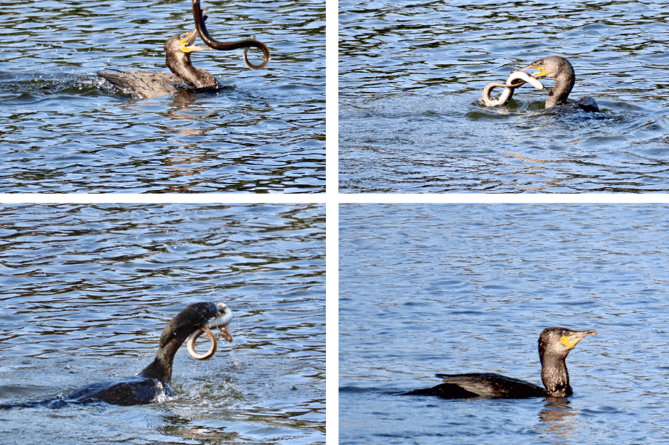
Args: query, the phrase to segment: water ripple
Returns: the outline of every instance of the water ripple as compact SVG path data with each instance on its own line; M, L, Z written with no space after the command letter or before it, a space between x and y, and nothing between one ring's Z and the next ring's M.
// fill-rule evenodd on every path
M659 444L666 442L669 393L666 358L669 351L666 323L669 312L666 294L669 287L667 206L643 205L343 205L340 212L340 270L339 329L340 443L448 444L534 443L538 444L636 442ZM561 403L540 399L514 400L446 400L422 397L403 397L396 393L437 385L436 373L495 372L541 384L537 337L548 326L598 330L598 336L583 340L567 359L574 396Z

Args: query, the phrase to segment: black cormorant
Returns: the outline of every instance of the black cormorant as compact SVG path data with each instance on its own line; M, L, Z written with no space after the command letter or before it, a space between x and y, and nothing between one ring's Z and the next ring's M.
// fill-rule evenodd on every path
M545 104L546 109L554 108L554 111L558 112L582 109L585 111L599 111L599 107L593 98L589 97L582 98L577 102L570 104L567 103L567 99L575 83L575 74L572 66L568 60L562 57L556 56L550 56L536 61L519 71L525 71L529 69L533 69L540 70L539 74L534 72L533 77L537 78L548 77L555 81L555 85L549 94Z
M152 402L162 395L173 396L171 385L172 369L175 353L191 334L199 335L203 328L220 328L225 339L232 342L232 338L226 327L232 319L232 311L223 303L204 302L189 305L173 318L163 330L160 338L159 349L153 362L137 375L120 381L94 383L86 386L67 395L38 401L4 404L0 404L0 408L5 409L20 407L32 407L43 406L56 408L64 406L69 403L79 403L104 402L116 405L128 405L147 404Z
M571 350L585 337L597 334L595 330L581 331L575 331L563 328L554 327L545 329L539 337L538 346L542 368L541 375L545 389L537 385L516 379L493 373L447 374L436 374L446 382L431 388L416 390L404 394L411 395L427 395L445 398L462 398L473 397L506 398L553 397L566 397L572 395L573 391L569 383L569 377L565 360Z

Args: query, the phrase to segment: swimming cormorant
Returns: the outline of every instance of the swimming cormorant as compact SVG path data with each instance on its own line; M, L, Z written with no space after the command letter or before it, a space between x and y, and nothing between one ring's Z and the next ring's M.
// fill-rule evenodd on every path
M554 108L555 112L565 112L581 109L585 111L599 111L599 107L593 98L589 97L582 98L576 103L568 104L567 99L575 83L575 74L572 66L568 60L562 57L556 56L550 56L536 61L519 71L525 71L529 69L535 69L541 71L532 75L537 78L548 77L555 81L555 85L549 94L545 104L546 109Z
M69 403L77 403L106 402L110 404L127 406L154 402L161 395L173 396L173 391L171 387L172 367L175 354L179 348L191 334L199 334L203 328L220 328L223 335L229 342L233 339L226 328L232 319L232 311L223 303L204 302L189 305L173 318L163 330L160 338L159 349L153 362L137 375L120 381L94 383L66 395L38 401L4 404L0 404L0 409L43 406L57 408L64 406Z
M205 46L192 46L198 34L196 29L189 32L173 36L165 42L166 64L174 74L161 72L152 72L133 70L121 70L113 72L101 72L97 74L108 81L122 93L133 97L148 98L154 98L187 90L188 85L192 88L204 88L218 86L218 80L205 70L193 66L190 59L191 53L211 49Z
M569 377L565 360L571 350L585 337L597 334L595 330L581 331L575 331L564 328L553 327L545 329L539 337L538 346L542 368L541 375L545 389L537 385L516 379L493 373L445 374L437 374L445 383L429 388L412 391L404 394L411 395L424 395L437 396L443 398L464 398L473 397L506 398L553 397L566 397L572 395L573 391L569 383Z
M200 8L199 0L193 0L193 9L196 28L189 32L172 36L165 44L166 64L173 74L161 72L152 72L133 70L120 70L112 72L101 72L97 74L109 82L122 93L136 98L154 98L179 92L205 88L213 88L219 85L215 77L205 70L193 66L190 59L191 53L210 49L223 50L231 50L244 48L243 59L247 67L253 69L261 69L269 63L270 53L268 47L254 38L235 42L225 43L217 41L211 37L206 29L205 22L207 17ZM260 65L254 65L248 61L247 52L249 47L257 47L263 52L264 60ZM195 39L198 35L208 46L194 46Z

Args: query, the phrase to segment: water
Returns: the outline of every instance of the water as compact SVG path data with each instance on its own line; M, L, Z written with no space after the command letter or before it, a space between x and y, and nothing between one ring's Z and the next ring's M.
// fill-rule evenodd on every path
M163 44L171 36L194 28L190 0L164 2L129 0L114 0L85 4L75 1L52 2L40 0L17 3L0 0L0 33L4 43L0 53L0 172L0 192L131 192L135 193L244 191L251 192L324 192L325 180L325 2L203 1L203 8L209 8L208 28L213 37L222 41L250 38L253 34L273 52L267 68L255 72L244 67L241 51L196 53L192 58L194 65L210 71L227 89L212 95L169 96L157 99L135 100L113 95L90 84L98 72L113 69L136 69L167 72ZM260 62L259 51L249 51L251 62Z
M647 205L342 205L340 211L340 364L339 434L341 444L531 443L536 444L665 443L669 430L665 422L669 413L667 321L669 314L666 291L669 286L669 215L667 206ZM575 329L597 329L598 336L585 338L567 357L574 396L559 404L541 399L515 400L444 400L435 398L402 396L395 393L437 385L435 373L494 372L541 384L537 342L540 331L549 326L563 326Z
M339 2L339 109L340 187L342 192L440 193L445 192L558 193L589 192L668 192L668 178L665 167L669 153L668 87L664 81L669 75L669 61L664 43L669 37L666 21L669 15L664 1L547 1L512 2L506 1L373 1L343 0ZM569 98L594 97L603 111L599 114L556 117L542 113L547 93L527 86L517 90L510 106L487 108L479 101L483 88L490 82L505 82L510 72L548 55L560 55L570 60L576 72L577 82ZM553 80L545 80L546 88L554 86Z
M137 373L153 360L161 331L167 322L189 303L200 301L225 301L236 314L229 328L235 340L232 344L219 341L218 353L209 361L195 362L183 347L175 357L173 377L174 398L148 405L124 407L105 405L71 406L56 410L45 408L3 410L0 414L0 440L3 444L48 443L54 444L145 443L308 444L325 443L325 208L317 205L51 205L47 206L5 205L0 208L0 403L40 399L72 391L91 382L119 379Z

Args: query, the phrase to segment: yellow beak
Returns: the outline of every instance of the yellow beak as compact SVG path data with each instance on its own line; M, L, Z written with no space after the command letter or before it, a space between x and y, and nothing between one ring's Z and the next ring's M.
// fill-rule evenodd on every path
M528 68L533 69L541 70L539 71L541 72L534 74L534 77L544 77L547 75L545 69L541 66L534 65Z

